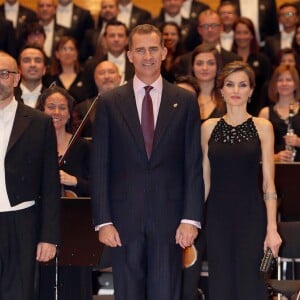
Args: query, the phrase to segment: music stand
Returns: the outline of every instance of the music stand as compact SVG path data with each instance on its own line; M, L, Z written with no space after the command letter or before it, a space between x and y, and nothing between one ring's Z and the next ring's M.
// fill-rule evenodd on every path
M100 243L98 239L98 232L94 231L94 227L92 222L91 199L86 197L74 198L67 198L61 197L61 242L59 248L59 265L63 266L98 266L99 264L103 249L103 244Z

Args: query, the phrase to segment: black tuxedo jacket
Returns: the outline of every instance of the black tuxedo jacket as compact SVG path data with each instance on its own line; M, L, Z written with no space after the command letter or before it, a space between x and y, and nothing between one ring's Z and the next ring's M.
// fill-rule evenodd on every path
M264 51L269 58L273 65L277 65L278 63L278 55L281 48L281 35L280 33L274 34L276 35L266 37L265 42L266 42L265 44Z
M72 36L77 40L78 44L79 45L80 45L84 36L84 34L86 30L94 28L94 21L89 11L78 6L74 4L73 7L73 12L72 17L71 28L69 28L71 36Z
M278 18L277 13L276 4L275 0L258 0L259 14L259 25L260 37L262 41L264 40L266 36L273 35L279 32ZM238 13L240 14L240 1L242 0L234 0L230 1L232 2L236 5L238 9ZM221 0L221 2L225 1L226 0Z
M200 124L198 104L194 95L164 80L161 102L155 132L152 154L149 160L146 153L143 136L136 106L132 81L103 95L98 103L94 125L93 146L93 165L92 169L93 185L93 192L92 196L94 225L98 225L107 222L113 222L120 234L121 240L124 244L135 238L137 234L142 233L146 225L151 227L158 237L175 244L175 233L181 219L188 219L198 221L202 220L203 193L202 170L202 160L200 144Z
M22 43L23 35L25 28L28 23L37 22L37 17L36 13L32 10L20 4L19 9L17 21L17 25L15 31L15 37L17 42L16 46L17 52L23 46ZM0 4L0 16L4 17L5 19L5 15L4 4Z
M5 172L6 186L10 204L13 206L25 201L35 200L36 204L37 219L39 220L39 241L57 244L59 237L59 223L60 191L59 182L56 137L51 118L39 111L33 109L19 102L5 158Z
M130 30L136 26L142 24L143 24L151 19L151 13L148 11L133 5L130 19L130 23L129 28Z
M0 42L0 50L4 51L15 57L17 56L16 40L15 33L13 27L12 22L0 17L0 37L1 35Z
M203 11L210 8L207 4L201 2L196 0L193 0L191 8L190 16L190 20L197 21L198 17L199 14Z

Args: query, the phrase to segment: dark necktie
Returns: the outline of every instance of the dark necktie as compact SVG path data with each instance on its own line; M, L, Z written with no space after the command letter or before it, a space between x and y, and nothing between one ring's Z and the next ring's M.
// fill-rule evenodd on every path
M144 138L145 146L148 158L150 158L152 150L153 139L154 135L154 121L153 108L152 99L150 93L151 89L154 87L150 86L146 86L144 87L145 91L145 95L143 99L142 106L141 121L141 125Z

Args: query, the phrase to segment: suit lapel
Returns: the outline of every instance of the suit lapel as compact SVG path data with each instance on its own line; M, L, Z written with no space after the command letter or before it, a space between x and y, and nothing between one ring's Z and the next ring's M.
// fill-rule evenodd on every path
M8 153L15 143L16 143L28 126L30 124L31 120L30 114L27 113L24 108L26 107L22 104L18 102L18 105L14 121L13 126L8 145L7 150Z
M175 95L172 91L172 86L164 80L163 82L163 86L162 97L157 121L155 131L153 144L152 155L155 150L155 149L158 145L166 129L178 106L178 102L176 98L176 93Z
M127 124L130 131L138 146L143 153L144 151L144 153L147 158L145 148L143 135L138 114L134 93L132 80L127 84L127 88L124 93L122 92L118 93L118 99L116 99L116 102L124 119Z

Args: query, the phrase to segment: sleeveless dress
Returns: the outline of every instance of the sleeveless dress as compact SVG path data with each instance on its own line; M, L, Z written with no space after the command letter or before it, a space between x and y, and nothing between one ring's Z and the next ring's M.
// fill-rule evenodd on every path
M274 129L274 139L275 137L274 146L274 152L277 153L285 149L285 141L283 137L286 135L288 126L286 120L282 119L274 108L274 105L270 106L269 107L269 120L272 124ZM292 123L296 135L300 136L300 110L298 110L298 112L294 115ZM296 153L295 160L293 161L299 162L300 160L300 148L296 147Z
M228 125L222 117L217 123L210 137L208 153L211 171L211 185L207 203L207 218L206 222L207 238L207 249L209 269L209 300L263 300L267 299L267 289L259 271L260 262L263 255L263 245L266 227L266 211L258 183L261 153L260 140L252 118L237 126Z

